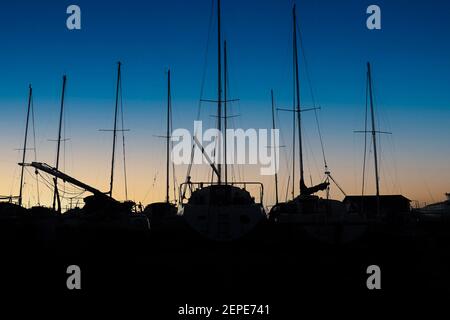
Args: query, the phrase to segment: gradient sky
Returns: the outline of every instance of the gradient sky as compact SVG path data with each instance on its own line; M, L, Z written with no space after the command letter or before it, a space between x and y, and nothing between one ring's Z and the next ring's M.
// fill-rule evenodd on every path
M67 73L65 135L68 139L62 161L62 170L102 190L108 190L110 165L111 135L97 129L112 128L117 60L123 63L123 95L126 128L128 177L130 198L145 203L162 200L164 183L164 141L153 136L164 134L166 70L172 68L173 126L192 129L201 95L202 75L206 78L202 98L216 98L216 48L215 15L209 30L212 0L120 1L19 1L1 4L0 16L0 195L18 194L20 151L23 142L28 84L32 83L34 90L38 161L54 164L56 144L47 140L56 138L62 75ZM392 131L394 135L380 137L381 159L381 193L401 193L413 200L430 202L442 200L444 192L450 192L450 3L446 1L360 1L297 0L297 11L307 63L316 102L322 109L318 112L328 164L334 177L349 195L360 193L364 137L352 132L364 128L366 60L372 63L377 119L379 130ZM227 39L229 50L230 98L240 98L239 103L232 104L230 113L242 115L232 121L236 128L267 128L271 126L270 89L274 89L277 106L292 107L292 43L291 0L222 0L223 37ZM323 165L314 114L303 114L306 182L319 182L323 175ZM290 159L291 115L279 112L279 122L286 147L281 154L281 194L284 199ZM270 205L274 201L272 177L260 177L258 165L234 168L236 177L265 182L266 192L265 204ZM80 5L82 15L82 30L72 32L66 28L66 7L71 4ZM371 31L366 28L366 9L371 3L381 6L382 30ZM300 62L302 104L309 107L313 103L303 57ZM36 188L28 174L24 197L26 205L36 203ZM201 119L208 125L214 126L214 106L202 104ZM122 163L118 160L116 198L124 199ZM193 170L193 180L207 179L211 172L204 165ZM370 157L367 172L367 193L374 190L373 163ZM48 205L51 191L41 185L41 200ZM184 181L185 167L176 167L177 182ZM332 196L342 199L342 194L333 186Z

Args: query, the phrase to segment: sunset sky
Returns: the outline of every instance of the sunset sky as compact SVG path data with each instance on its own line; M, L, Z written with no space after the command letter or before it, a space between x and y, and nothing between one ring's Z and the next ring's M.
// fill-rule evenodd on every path
M99 189L107 191L109 182L112 135L97 129L112 129L113 119L117 60L123 62L122 79L126 134L126 143L129 198L145 204L164 199L165 167L165 141L155 136L165 134L166 70L171 68L173 127L192 130L200 99L215 99L217 82L216 16L210 23L212 0L120 1L18 1L1 4L0 13L0 195L18 195L21 155L17 148L22 148L25 123L28 84L32 84L34 92L37 160L54 166L55 156L57 134L62 75L67 74L66 110L64 124L65 148L61 158L61 170ZM359 1L297 0L297 13L306 60L300 55L301 102L305 108L313 105L312 86L324 142L326 157L332 175L348 194L359 194L361 189L364 136L352 131L364 129L366 62L372 62L377 128L394 134L379 136L381 194L402 194L410 199L428 203L443 200L445 192L450 192L450 20L450 3L446 1ZM229 121L234 128L271 128L270 88L274 90L277 107L291 108L293 92L292 71L292 0L222 0L223 39L227 39L229 52L229 98L241 99L231 104L229 113L240 116ZM314 113L302 113L303 118L306 184L317 183L323 178L323 162ZM291 164L292 114L279 111L277 124L281 130L283 148L281 153L280 198L284 200ZM265 186L265 205L274 203L273 176L259 176L259 165L233 168L234 180L262 181ZM67 30L66 25L66 9L71 3L81 7L81 30ZM382 30L368 30L366 9L371 3L381 7ZM124 199L121 139L119 135L115 198ZM30 169L26 179L24 205L37 204L37 191ZM201 103L201 118L205 127L214 125L215 105ZM374 193L373 155L369 153L367 167L367 193ZM212 171L206 166L195 166L192 173L193 180L208 180ZM50 204L51 190L40 184L41 204ZM175 166L177 184L185 180L186 166ZM332 184L331 196L341 200L343 196ZM34 161L34 153L30 151L26 161ZM34 142L30 132L29 147ZM311 79L310 87L305 66ZM202 94L202 77L205 81Z

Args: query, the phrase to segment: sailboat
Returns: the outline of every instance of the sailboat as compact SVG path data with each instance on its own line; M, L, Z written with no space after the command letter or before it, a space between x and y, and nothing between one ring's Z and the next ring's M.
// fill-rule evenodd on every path
M366 143L365 143L364 151L362 189L361 195L350 195L345 197L343 201L346 206L348 212L357 214L366 218L372 223L383 223L388 222L403 223L410 219L410 200L402 195L381 195L379 181L379 169L377 147L377 134L392 134L389 132L376 130L375 121L375 113L374 108L371 64L367 61L367 66L366 103L366 128L362 131L354 131L357 133L362 133L365 135L370 134L372 139L374 163L375 185L375 195L364 195L365 181ZM369 100L370 110L371 129L367 131L367 100Z
M133 213L134 202L128 200L120 202L113 198L114 174L115 149L117 130L117 121L121 91L121 64L119 61L118 66L115 108L113 136L110 188L108 192L102 192L95 188L59 170L59 154L61 138L61 129L63 114L64 96L66 80L66 76L63 77L63 90L61 104L60 120L58 138L57 159L55 168L45 163L34 161L30 163L19 163L23 167L28 166L45 173L53 176L54 185L53 212L61 212L61 204L60 195L58 189L58 179L77 187L81 194L85 192L89 192L93 194L84 198L84 208L73 208L66 211L61 217L61 223L60 228L63 230L71 230L78 232L80 227L95 230L99 228L105 229L119 229L148 230L149 226L148 220L144 215L140 215ZM121 131L125 130L122 123Z
M97 226L102 224L112 228L148 229L148 221L145 216L136 214L135 202L128 200L127 183L125 152L125 139L124 132L129 130L124 128L122 97L122 64L119 60L117 63L117 74L113 126L113 130L103 129L99 131L112 131L112 143L111 166L109 189L107 192L101 192L84 184L84 187L76 184L79 187L92 193L93 194L84 198L85 206L80 210L74 210L75 213L91 222L95 222ZM124 178L125 201L121 202L114 199L113 195L117 137L118 132L122 132L122 143ZM121 124L120 130L118 127L118 122L119 112L120 110Z
M170 202L169 190L170 186L169 179L170 181L170 153L171 131L172 110L171 101L171 73L169 68L167 75L167 105L166 128L166 135L161 137L166 139L166 174L165 197L165 201L152 203L146 206L143 213L148 217L152 229L160 227L164 225L172 225L172 222L179 220L177 214L177 208L174 203Z
M446 199L442 201L430 204L424 206L419 208L413 209L414 216L423 229L427 230L430 234L444 236L444 237L448 236L449 232L450 220L450 193L445 193Z
M39 205L31 207L29 210L29 216L32 217L34 224L38 224L51 231L44 232L42 234L51 233L57 228L59 221L59 216L61 213L61 200L59 192L58 180L55 176L53 179L53 202L51 208ZM57 140L51 140L57 142L55 168L58 169L60 161L60 156L62 137L62 132L64 112L65 95L67 82L67 76L63 74L59 116ZM25 167L25 162L26 158L24 153L21 163L20 163L22 175L21 176L21 185L23 182L23 174ZM22 191L21 189L19 198L20 204L22 200ZM24 152L26 151L26 139L24 145ZM35 170L36 176L39 172ZM30 90L30 95L33 93Z
M188 172L185 183L180 186L180 206L179 213L190 227L206 238L216 241L230 241L240 239L254 231L267 218L262 204L263 192L262 184L255 182L229 182L227 175L227 166L225 153L225 169L223 173L220 157L218 161L213 162L205 153L203 147L194 136L194 144L200 149L212 168L216 180L207 182L193 182ZM221 17L221 11L220 0L217 0L217 8L218 74L217 101L217 126L218 132L222 132L222 122L224 122L224 128L226 133L227 120L227 99L226 40L224 44L224 79L222 79L222 64ZM250 185L260 187L260 198L258 203L245 188ZM190 195L186 202L186 190L190 190ZM221 143L219 141L219 152L216 148L216 155L220 152ZM224 146L225 151L227 143L225 139ZM225 85L222 89L222 80ZM222 98L223 88L225 93Z
M3 223L7 221L11 222L19 219L26 215L27 211L22 205L23 196L24 176L24 168L22 167L20 179L19 192L19 196L0 196L0 218ZM27 150L28 133L29 127L30 114L33 108L33 90L31 84L29 86L28 100L26 118L25 131L24 142L22 152L22 162L25 162ZM17 199L17 204L12 201ZM33 122L33 131L34 129L34 120ZM34 115L34 109L33 112Z
M309 237L328 243L341 243L350 241L359 236L363 233L363 228L356 227L347 228L352 218L346 214L346 210L344 204L340 201L328 198L329 193L330 181L334 182L341 191L345 194L340 187L332 177L325 161L325 180L317 185L307 186L305 182L304 175L301 115L303 111L313 110L315 108L305 109L301 108L300 97L299 67L298 58L297 35L296 8L294 4L292 11L293 25L294 82L295 88L294 108L290 110L293 114L294 119L293 160L293 171L292 175L293 187L295 182L295 140L298 139L299 159L299 171L300 175L299 184L299 194L295 196L294 187L292 193L293 199L286 202L276 203L271 209L269 213L269 218L272 222L283 230L286 227L300 231L298 234L305 234ZM320 191L326 191L327 195L325 199L314 194ZM297 138L295 132L295 122L297 122Z
M445 193L446 199L446 200L439 202L430 204L415 210L418 213L422 215L428 215L433 216L431 215L439 216L443 219L449 219L450 222L450 193Z

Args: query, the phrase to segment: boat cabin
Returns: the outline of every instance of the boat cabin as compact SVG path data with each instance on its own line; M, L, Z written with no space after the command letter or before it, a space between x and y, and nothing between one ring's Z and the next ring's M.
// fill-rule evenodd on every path
M346 196L343 201L346 208L347 212L352 213L357 213L367 215L367 217L373 217L377 216L377 196L373 195L352 195L350 196ZM411 209L410 204L411 200L410 200L402 195L380 195L379 198L380 211L380 215L386 217L394 217L402 214L409 213Z

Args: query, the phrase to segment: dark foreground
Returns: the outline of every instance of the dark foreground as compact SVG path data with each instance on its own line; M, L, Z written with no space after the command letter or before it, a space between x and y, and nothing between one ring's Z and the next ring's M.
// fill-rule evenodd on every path
M450 234L448 226L414 224L413 231L389 226L370 227L365 237L349 244L324 244L307 237L296 228L283 228L267 224L251 235L238 242L218 243L207 241L183 229L150 232L88 227L65 232L40 230L33 226L11 228L2 223L1 244L1 282L2 304L7 305L11 301L19 302L24 306L33 301L48 306L66 304L79 308L87 304L112 310L119 308L128 312L144 312L147 316L158 315L157 319L173 318L188 319L204 319L204 316L177 316L179 307L187 305L220 307L224 304L261 304L270 306L270 315L220 316L225 319L298 319L308 308L316 313L348 314L360 307L366 307L373 311L393 306L411 311L413 306L450 300ZM81 269L81 290L68 290L66 286L67 275L66 270L69 265L78 265ZM369 276L366 272L368 265L378 265L381 270L381 290L367 290L366 281ZM217 314L209 318L216 319L221 317Z

